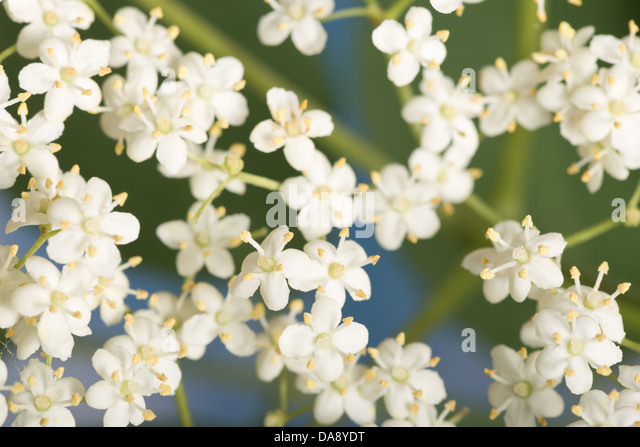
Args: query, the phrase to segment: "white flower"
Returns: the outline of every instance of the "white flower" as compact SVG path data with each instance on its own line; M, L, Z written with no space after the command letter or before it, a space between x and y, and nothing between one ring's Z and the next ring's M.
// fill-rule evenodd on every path
M333 12L335 5L334 0L265 0L274 10L261 18L258 24L258 36L263 45L275 46L280 44L290 36L294 45L302 54L310 56L321 53L326 46L327 34L319 20L327 17Z
M571 427L629 427L636 426L640 420L640 415L635 407L618 406L618 398L619 394L615 389L608 395L600 390L591 390L584 394L580 399L579 404L572 407L572 412L577 416L582 418L582 420L570 424Z
M80 381L72 377L62 378L62 369L55 370L36 359L32 359L20 374L21 383L14 385L11 393L6 397L10 411L18 414L11 426L18 427L75 427L75 420L72 414L66 407L79 405L85 393L84 387Z
M377 365L370 375L370 380L376 380L384 389L384 403L389 414L395 419L407 419L411 413L415 413L419 403L434 405L438 404L446 397L446 393L443 381L437 372L427 369L436 365L439 361L439 357L432 357L432 352L430 347L424 343L416 342L404 346L404 334L400 334L397 339L390 338L386 339L375 349L369 349L369 353L374 359Z
M385 20L373 31L372 40L377 49L392 56L388 66L388 78L398 86L409 85L418 74L421 67L431 67L438 68L445 59L447 51L443 42L448 36L448 32L438 33L432 36L432 16L428 9L421 7L410 7L405 16L405 26L394 20Z
M495 303L503 300L509 293L517 303L524 301L528 295L533 284L542 289L547 289L561 286L563 282L563 276L560 268L552 259L561 255L566 245L565 241L561 234L557 233L540 234L539 230L533 227L531 216L526 216L522 223L522 230L515 221L504 221L487 230L486 236L494 245L493 249L486 248L477 250L468 255L463 259L462 266L485 280L483 287L484 294L488 301Z
M488 397L493 408L491 414L492 419L496 418L500 413L505 412L505 426L535 426L536 420L545 425L544 418L557 417L561 415L564 409L564 403L561 396L553 388L556 384L551 385L536 371L535 366L540 351L533 352L527 356L526 351L515 351L501 344L492 349L491 354L493 362L493 369L486 372L495 381L489 386Z
M80 41L77 35L71 42L55 37L47 38L40 47L40 59L43 63L32 63L23 68L19 74L20 88L35 94L46 94L45 98L44 113L48 120L64 121L73 111L74 107L87 111L93 111L98 107L102 99L101 89L97 83L91 78L99 74L105 74L109 72L108 65L109 41L92 40Z
M256 148L262 152L270 153L284 146L284 154L287 161L293 168L299 171L304 171L311 167L316 148L312 138L328 136L333 132L334 126L330 115L324 111L316 110L307 111L307 101L300 103L295 93L279 88L272 88L267 93L267 104L273 119L261 121L251 132L250 139Z
M46 354L64 361L70 357L74 344L73 336L86 336L92 334L89 326L91 311L84 297L89 291L93 276L88 268L80 264L73 268L65 266L61 273L54 264L44 258L33 256L26 261L26 269L32 281L16 289L12 297L14 309L21 315L32 320L34 325L37 318L37 335L43 350Z
M243 87L244 68L241 62L233 57L225 57L215 60L210 54L203 56L194 52L189 52L179 62L178 78L188 85L193 94L190 107L194 116L198 119L202 127L207 128L216 120L224 121L230 125L237 126L244 124L249 112L246 98L239 92Z
M4 424L8 414L8 408L5 396L2 394L0 394L0 427ZM0 358L0 390L6 389L5 384L7 378L7 368L4 362Z
M535 94L540 74L537 65L532 61L528 60L520 61L509 71L504 60L499 58L494 66L484 67L479 74L479 84L485 96L484 100L487 105L486 111L481 116L480 129L486 136L498 136L506 131L513 132L518 124L529 130L535 130L551 122L550 114L536 101Z
M65 264L76 261L86 254L85 261L95 274L111 278L122 259L117 245L127 244L137 239L140 229L140 223L132 214L112 211L117 206L123 206L127 193L113 196L110 187L104 180L94 177L89 180L79 195L79 199L68 197L62 197L52 203L47 212L53 227L62 230L48 240L47 253L54 262Z
M243 214L238 214L226 216L222 215L212 206L207 206L196 223L178 220L167 222L158 227L156 233L160 240L170 248L179 250L176 260L177 271L181 276L188 277L196 274L204 267L213 275L220 278L228 278L232 276L235 270L235 263L229 250L241 244L239 234L248 229L250 224L249 217ZM195 203L188 214L192 216L200 208L200 203Z
M24 273L14 267L18 262L17 254L18 246L8 246L0 245L0 328L9 328L18 322L19 318L19 314L14 308L12 302L12 295L19 286L28 282L28 279Z
M304 250L313 262L310 272L302 277L290 280L291 286L299 290L306 291L317 289L316 297L322 296L332 298L342 307L345 303L346 291L356 302L371 298L371 282L363 267L369 264L376 264L380 256L367 256L363 248L354 240L345 240L348 235L348 230L343 230L340 234L340 241L337 247L328 242L321 240L311 241L305 245Z
M640 95L637 90L637 80L635 76L620 66L615 66L609 69L600 69L597 85L587 85L577 88L571 96L572 103L579 109L585 112L579 123L580 129L586 138L592 142L600 142L610 135L612 147L626 153L636 153L640 145Z
M381 424L381 427L456 427L453 422L446 420L446 418L455 408L456 402L452 400L444 404L444 409L439 415L436 407L427 403L417 402L408 417L404 419L388 419Z
M298 210L297 225L305 238L310 241L328 235L334 227L341 228L351 227L355 221L353 194L356 189L356 176L353 170L346 162L344 158L340 159L332 166L326 156L319 151L315 151L310 168L305 171L303 176L286 179L280 187L280 191L291 208Z
M0 189L11 187L20 173L26 168L32 176L38 179L52 178L59 172L58 159L52 154L61 147L51 143L62 135L65 125L61 122L47 120L42 112L37 113L33 118L26 120L26 105L21 112L21 122L13 121L0 123L0 130L2 134L0 138Z
M154 8L150 13L150 17L134 7L125 7L116 11L114 18L114 25L123 35L112 38L111 43L110 65L115 68L119 68L128 64L135 68L147 66L154 67L158 72L173 66L180 56L180 51L175 45L174 40L178 35L178 29L174 27L167 28L156 23L163 15L160 8Z
M134 425L139 425L146 420L151 420L156 417L151 410L146 409L144 397L151 395L155 392L154 382L155 378L148 364L140 361L135 352L130 352L124 345L113 345L108 349L98 349L92 357L93 368L104 379L96 383L87 390L86 401L89 406L100 410L106 410L103 420L105 427L126 426L130 423Z
M70 40L75 33L77 29L87 30L96 18L90 7L81 1L69 0L7 0L5 7L10 18L14 21L20 23L29 23L18 33L17 50L20 55L28 59L33 59L38 57L40 45L46 38L53 36L59 37L65 40Z
M311 267L311 262L309 258L304 252L294 249L284 249L285 245L292 239L293 235L285 225L273 230L260 245L253 239L248 231L243 232L241 237L246 243L250 243L256 250L244 259L240 272L230 284L230 293L239 298L250 298L258 288L267 308L275 311L283 309L288 304L290 291L287 280L304 276L308 273Z
M615 65L619 65L630 71L631 73L636 75L640 74L640 39L637 35L639 30L635 20L629 20L629 35L623 39L619 39L611 35L602 35L594 36L590 45L590 50L600 59L605 62Z
M389 164L383 168L381 172L372 174L372 179L375 186L374 194L374 210L376 222L375 229L376 240L386 250L397 250L402 244L405 237L414 242L420 239L426 239L435 235L440 228L440 221L434 209L435 204L439 202L434 187L418 182L416 173L411 174L404 166L397 164Z
M622 352L620 348L604 336L598 324L592 317L585 315L566 317L554 310L545 309L536 314L533 321L538 335L547 345L536 360L536 369L545 379L556 380L564 375L566 384L570 391L575 394L584 394L592 388L593 376L590 366L597 369L598 374L608 375L611 373L610 366L622 361Z
M264 306L256 305L254 317L258 319L264 330L256 335L256 345L259 352L256 358L256 372L259 379L265 382L270 382L280 375L284 368L295 373L302 373L306 371L306 359L291 359L283 356L279 348L279 338L286 327L298 323L297 316L303 311L303 303L301 299L291 300L289 306L290 310L287 314L281 313L267 320L265 316Z
M410 99L402 109L402 115L404 120L410 123L419 123L424 124L421 136L421 147L436 152L441 152L452 144L461 149L472 156L476 151L479 144L478 133L472 118L476 117L482 112L482 104L480 95L464 91L465 80L461 80L457 86L439 70L428 69L423 71L423 78L420 84L421 95Z
M467 3L472 4L481 2L484 0L430 0L431 6L439 12L444 14L448 14L454 11L459 15L461 15L464 8L464 4Z
M287 357L302 359L308 359L307 368L315 373L319 381L332 382L340 378L344 370L345 361L356 361L354 356L367 346L369 335L367 328L362 324L353 322L353 318L345 318L341 324L342 315L340 307L335 300L321 297L316 300L312 307L310 314L305 314L305 320L308 324L295 324L287 327L280 336L279 345L282 354Z
M315 420L322 425L334 425L345 413L350 420L359 425L375 422L376 413L375 400L362 391L362 386L366 380L365 373L367 368L363 365L355 363L346 363L342 376L331 382L319 381L313 373L300 374L296 381L297 388L304 393L316 394L313 410Z

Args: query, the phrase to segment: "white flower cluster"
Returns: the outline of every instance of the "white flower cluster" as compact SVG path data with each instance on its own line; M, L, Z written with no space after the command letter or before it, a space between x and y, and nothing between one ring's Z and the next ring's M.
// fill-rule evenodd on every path
M510 295L517 303L529 298L537 301L537 313L521 328L522 343L537 351L528 354L525 347L517 352L503 345L492 349L493 367L485 372L496 381L489 388L489 400L493 408L491 414L492 420L506 411L505 422L508 426L533 426L537 422L546 426L545 418L561 416L565 404L554 388L564 381L571 393L584 396L572 411L591 426L614 422L624 425L633 425L640 419L637 410L640 399L628 389L619 394L615 389L608 397L601 391L593 390L593 370L604 376L612 375L611 367L622 362L623 353L619 345L625 336L622 317L615 299L629 289L630 283L621 283L612 295L599 290L604 275L608 273L609 267L605 261L599 267L595 286L589 287L581 284L579 270L574 266L569 271L575 285L563 289L564 280L559 261L566 244L564 238L558 233L541 234L533 225L531 218L527 216L520 226L516 221L504 221L489 229L486 235L495 247L479 249L469 254L463 261L463 267L484 279L484 295L490 303L497 303ZM629 388L638 387L629 380L621 385ZM598 413L589 415L597 405L603 405ZM620 365L620 373L633 367ZM609 414L601 415L606 407Z

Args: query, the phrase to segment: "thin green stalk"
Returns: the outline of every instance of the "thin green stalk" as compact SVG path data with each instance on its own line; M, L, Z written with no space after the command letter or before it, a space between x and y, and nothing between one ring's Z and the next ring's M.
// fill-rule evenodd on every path
M115 35L121 35L120 31L117 29L113 23L113 20L111 16L103 7L98 0L81 0L86 4L93 10L99 20Z
M302 98L306 98L310 104L321 109L321 103L282 75L231 38L181 2L166 0L132 0L131 2L145 9L149 9L158 6L162 8L167 18L171 18L172 23L178 26L181 31L180 37L196 49L204 53L209 52L222 55L232 55L242 61L245 68L245 76L247 83L247 90L260 97L264 97L267 91L273 87L281 87L295 92ZM390 156L354 132L340 120L334 118L334 130L331 136L322 138L321 142L330 152L339 157L345 156L350 161L361 165L369 169L377 169L391 161Z
M186 427L193 427L195 426L189 406L183 382L182 381L176 390L174 395L175 399L176 406L178 413L181 426Z
M416 0L399 0L388 9L385 15L385 19L396 20L409 8L409 6Z
M279 386L279 390L280 410L285 414L287 413L288 405L288 374L286 368L281 371Z
M489 224L493 225L505 219L498 211L494 209L487 203L473 192L467 199L464 203L468 206L481 217L483 217Z
M522 217L524 200L528 186L529 162L533 148L533 140L531 132L519 127L512 133L504 137L504 142L499 155L500 164L492 196L494 202L506 215L514 217ZM516 61L530 58L531 53L538 44L541 27L535 16L535 5L531 2L520 0L517 4L517 19L519 34L515 57Z
M193 224L197 223L200 217L206 208L211 205L216 198L221 194L231 181L238 177L236 176L231 176L231 175L218 185L218 186L211 194L203 203L198 210L194 216L190 219Z
M52 365L52 356L50 355L46 355L45 362L46 366L51 367Z
M17 52L17 47L15 44L7 48L0 53L0 64L6 59Z
M308 405L307 405L291 412L286 414L286 418L288 422L289 421L295 418L312 410L313 408L313 403Z
M639 204L640 200L640 181L639 181L629 201L629 207L632 208L637 208Z
M327 22L348 18L361 17L371 18L373 20L378 20L381 18L379 10L369 7L357 7L353 8L349 8L343 9L336 11L320 21Z
M37 251L48 239L62 231L61 229L50 231L50 225L41 226L41 235L32 246L19 261L14 267L15 269L20 270L25 264L27 260L37 252Z
M625 347L634 351L640 353L640 343L625 338L620 342L621 346Z
M579 231L565 238L567 243L567 247L575 247L575 246L592 239L611 230L619 225L619 222L615 222L610 218L606 220L594 225Z
M248 184L255 186L272 191L277 191L280 189L281 183L279 182L265 177L243 172L238 174L238 179Z

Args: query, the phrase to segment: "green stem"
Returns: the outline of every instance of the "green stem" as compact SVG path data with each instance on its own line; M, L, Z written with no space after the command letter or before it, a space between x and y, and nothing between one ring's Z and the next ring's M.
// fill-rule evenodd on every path
M174 395L175 399L176 406L178 413L181 426L186 427L195 427L194 423L189 406L183 382L182 381L176 390Z
M612 220L612 219L608 219L599 223L579 231L565 238L567 243L567 247L573 247L580 244L609 231L616 227L619 223Z
M522 217L524 201L528 187L529 162L533 148L533 140L531 132L519 127L515 132L506 136L499 157L500 163L493 196L493 203L498 204L505 215L515 217ZM517 18L519 34L515 57L517 61L528 59L535 48L538 44L541 28L535 17L535 6L533 2L521 1L517 3Z
M296 92L299 97L307 99L310 105L316 104L320 107L320 102L284 77L216 27L203 19L202 15L197 14L181 2L166 0L132 0L131 2L143 8L148 9L159 6L164 10L166 16L181 29L181 38L196 49L204 53L209 52L224 55L232 55L242 61L245 68L245 75L247 83L247 90L260 97L264 97L269 89L275 86L281 87ZM390 156L354 132L340 120L334 118L334 130L331 136L320 139L330 152L339 157L345 156L352 162L360 164L369 169L377 169L391 161Z
M248 184L255 186L272 191L277 191L280 189L281 183L275 180L270 179L266 177L260 176L253 174L242 172L238 174L238 179Z
M52 356L50 355L46 355L45 362L46 366L51 367L52 365Z
M291 412L287 414L286 415L287 421L289 421L299 416L312 410L314 405L313 403L308 405L307 405Z
M381 18L381 14L380 10L375 8L369 7L357 7L353 8L349 8L343 9L336 11L330 15L320 21L326 22L348 18L361 17L365 17L370 18L373 20L378 20Z
M198 210L194 216L190 219L193 224L197 223L200 217L206 208L211 205L216 198L221 194L231 181L238 177L229 175L223 182L221 182L218 186L211 194L203 203Z
M287 413L288 403L288 374L286 368L282 370L280 377L279 388L280 410L285 414Z
M620 342L621 346L628 348L636 352L640 353L640 343L625 338Z
M480 216L484 218L487 222L493 225L505 219L498 211L494 209L487 203L474 193L467 198L467 199L464 203Z
M20 270L25 264L27 260L37 252L37 251L48 239L62 231L61 229L50 231L51 225L45 225L40 227L41 235L32 246L19 261L14 267L15 269Z
M12 45L4 50L0 53L0 64L6 59L12 55L17 52L17 47L16 45Z
M120 35L121 33L115 26L112 19L111 15L105 10L98 0L81 0L86 4L93 10L99 20L115 35Z
M639 181L629 201L629 207L632 208L637 208L640 201L640 181Z
M388 8L386 15L385 13L385 18L392 20L397 20L409 7L415 0L398 0L395 4Z

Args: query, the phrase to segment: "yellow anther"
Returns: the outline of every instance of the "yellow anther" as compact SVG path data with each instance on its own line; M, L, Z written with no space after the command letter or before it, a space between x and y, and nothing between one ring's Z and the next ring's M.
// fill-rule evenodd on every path
M573 266L572 266L570 270L570 274L572 279L576 279L580 277L580 272L577 267Z
M315 368L315 364L313 360L314 359L309 359L309 360L306 365L306 368L310 370L314 370Z
M304 324L306 325L310 325L313 318L313 316L311 313L305 312L303 315Z
M356 361L355 356L351 353L349 353L344 359L345 362L352 363Z
M494 408L492 408L489 415L490 420L494 420L501 414Z
M575 375L575 371L569 368L565 368L564 370L564 374L569 377L571 377Z
M348 328L353 321L355 319L352 317L347 317L342 320Z
M553 341L558 344L562 341L562 337L558 332L554 332L552 336Z
M567 316L567 320L570 322L574 321L577 316L578 316L578 312L576 310L572 310L568 312Z
M517 274L521 279L525 279L526 280L528 276L528 272L526 268L522 268L524 269L519 270Z
M308 389L312 390L316 388L316 384L313 380L309 379L308 379L306 380L305 381L305 385Z
M579 417L581 417L581 416L583 409L583 408L577 405L573 405L571 408L571 412L575 415Z
M135 322L135 320L132 314L126 314L124 318L125 322L125 324L129 325L133 325Z
M611 370L608 366L601 366L596 369L596 372L601 375L606 376L607 376L611 375L612 371Z
M428 363L431 368L435 367L440 361L441 360L440 357L436 356L436 357L431 358Z
M528 356L527 350L525 347L521 347L517 352L518 354L521 358L526 359Z
M538 248L538 252L541 256L545 256L549 251L549 246L545 245L539 245Z
M398 343L400 343L400 345L404 346L406 339L405 333L404 332L400 332L395 338Z

